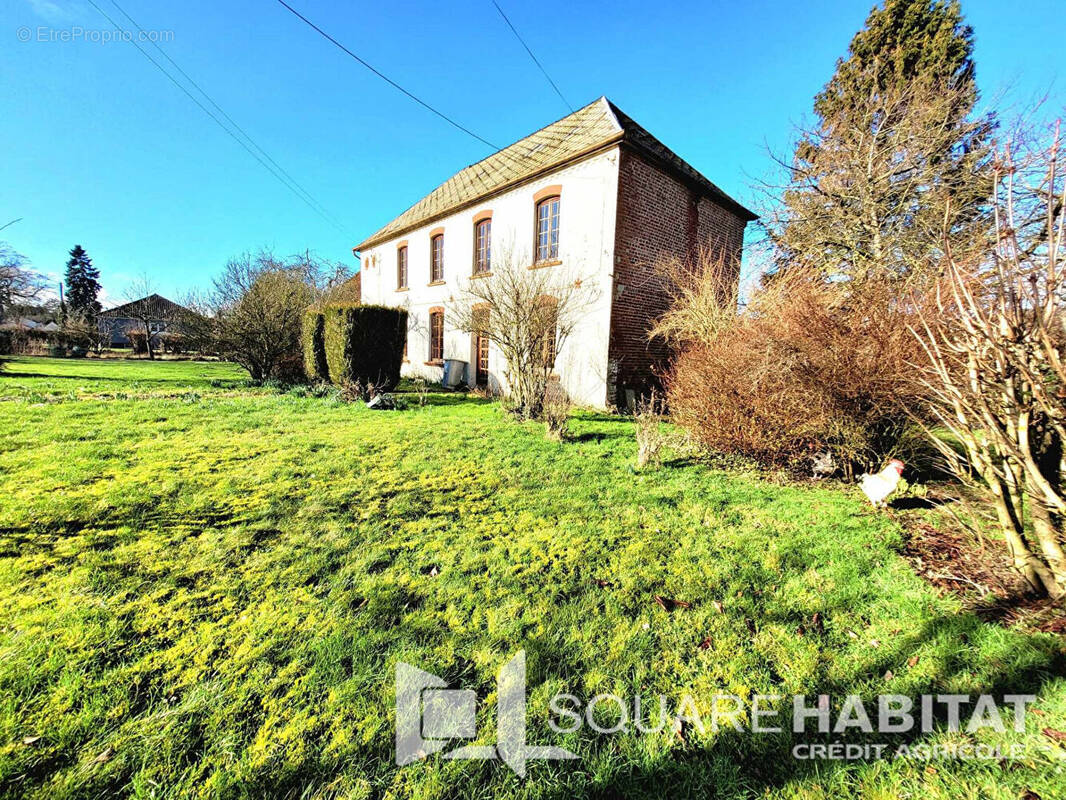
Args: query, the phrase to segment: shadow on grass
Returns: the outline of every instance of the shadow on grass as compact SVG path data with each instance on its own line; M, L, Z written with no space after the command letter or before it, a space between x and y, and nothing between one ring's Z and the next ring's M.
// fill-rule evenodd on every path
M806 758L809 747L796 752L797 746L842 744L865 746L883 745L886 759L902 746L912 748L926 744L947 729L946 705L934 702L934 731L922 732L918 698L922 695L970 695L961 710L962 727L966 725L978 695L992 695L1001 706L1004 695L1037 695L1048 681L1066 672L1066 655L1049 637L1018 637L1015 649L979 664L967 658L968 648L988 630L975 614L938 617L917 631L880 650L878 657L847 677L808 688L805 692L807 706L813 705L818 694L830 696L830 726L835 724L846 696L859 695L874 726L877 722L876 694L903 694L913 700L914 729L906 733L818 733L816 719L810 719L804 732L792 732L791 697L777 707L780 714L762 721L763 726L780 726L780 733L753 733L746 721L739 732L723 721L711 743L667 751L650 763L612 763L609 736L583 735L578 753L595 760L597 768L592 786L572 787L545 795L554 798L650 798L763 797L809 779L820 786L842 770L853 774L871 766L875 757L850 761ZM878 676L902 668L921 653L920 659L938 660L944 667L919 683L909 682L905 690L885 684L872 693L865 689ZM1000 711L1005 727L1013 725L1013 711L1008 707ZM1012 769L1012 762L998 762L1005 775ZM1024 774L1016 779L1024 785Z
M96 382L117 382L126 384L137 383L136 377L127 376L115 376L87 375L78 373L56 374L51 374L31 372L22 372L4 371L0 376L13 379L42 379L59 381L74 380ZM148 380L153 383L186 383L190 381L186 375L169 380L165 378L154 377Z
M346 705L321 721L347 732L355 723L343 715L360 708L373 717L373 730L348 762L309 746L285 763L242 764L241 787L229 796L296 797L340 781L354 765L376 764L362 775L370 796L382 796L397 785L388 697L390 659L439 643L449 653L439 671L452 685L468 689L480 674L479 697L492 687L470 659L473 650L502 655L526 648L534 685L552 680L568 688L590 673L611 673L613 662L602 653L609 642L568 635L568 629L603 606L591 587L564 594L566 575L546 571L544 583L528 588L510 581L491 583L475 557L455 588L447 570L433 587L418 580L437 564L414 568L402 559L407 544L389 537L373 542L324 537L320 551L306 539L292 555L282 549L307 498L295 491L254 506L177 508L178 494L162 494L109 510L88 521L59 521L49 528L31 524L0 529L0 557L26 556L29 548L58 548L59 539L105 527L79 548L62 547L50 564L27 575L63 569L90 551L116 550L122 543L114 529L163 531L173 543L203 527L256 527L216 550L204 577L181 560L96 562L97 583L110 592L146 593L170 581L182 596L202 588L195 613L210 621L230 611L209 592L212 576L234 570L259 550L264 572L251 572L222 598L238 613L260 594L298 585L309 587L301 601L335 583L330 612L339 615L337 653L321 657L326 678L293 701L294 713L319 714L328 690L345 683ZM858 580L848 591L818 608L822 623L811 624L811 608L768 609L755 600L748 617L740 604L728 621L754 638L774 625L816 642L823 667L804 693L871 697L869 693L1035 694L1050 679L1066 672L1061 646L1055 639L989 629L974 613L935 616L875 647L839 657L841 632L834 619L878 598ZM562 798L764 796L797 782L815 782L863 769L863 764L796 759L792 747L812 743L918 743L931 737L919 732L907 736L762 734L725 729L710 742L649 748L644 756L633 757L635 734L621 747L611 736L583 735L574 742L549 741L578 751L581 761L533 766L529 796ZM254 750L257 733L269 734L266 691L241 672L222 672L219 677L240 687L240 706L184 710L186 727L167 730L161 718L143 719L148 702L141 698L113 722L159 735L160 750L119 750L111 766L93 766L102 775L81 788L80 796L127 793L135 775L167 758L188 759L189 769L225 775L225 764ZM529 600L552 591L576 613L548 614L519 632L489 633L476 626L448 628L440 619L462 617L461 597L487 604ZM523 794L505 767L495 763L432 777L438 783L419 786L417 766L410 767L411 787L447 797L503 797ZM84 731L23 770L23 786L39 789L93 740ZM281 638L254 663L261 675L285 671L302 679L316 668L301 649ZM398 513L387 506L396 491L386 484L379 493L353 489L350 497L331 497L317 513L346 523L352 512L373 500L398 527ZM820 545L780 547L782 572L798 575L828 559ZM767 681L781 691L783 666L744 660L724 651L718 657L752 671L752 685ZM778 570L747 563L737 554L732 562L755 587L763 588L780 579ZM422 523L455 510L429 500L411 505L406 518ZM485 404L493 401L461 394L433 393L429 405ZM205 747L208 726L226 730L226 762ZM208 669L234 669L222 649L203 657ZM630 437L630 431L580 433L578 442ZM173 646L168 633L137 644L164 653ZM599 422L631 420L607 415L579 414L579 418ZM911 660L928 673L908 679ZM549 785L534 783L549 770L558 779ZM634 614L614 612L621 630ZM481 545L480 536L449 542ZM166 675L149 673L165 689ZM890 671L906 684L893 683ZM346 683L357 672L356 686Z
M480 406L492 404L493 400L464 393L447 394L445 393L430 393L427 398L427 406L451 407L465 405L469 405ZM408 401L412 402L413 393L407 393Z
M889 502L888 506L893 509L900 510L909 510L932 509L953 503L958 502L957 498L947 497L900 497Z

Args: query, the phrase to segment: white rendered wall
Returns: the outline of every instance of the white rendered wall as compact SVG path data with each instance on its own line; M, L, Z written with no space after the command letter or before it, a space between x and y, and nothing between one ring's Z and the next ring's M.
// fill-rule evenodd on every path
M444 306L444 357L468 362L467 382L475 384L473 336L456 329L450 310L471 278L474 249L474 217L481 211L492 210L492 255L500 259L509 251L521 265L533 264L534 218L534 195L546 186L560 185L559 264L540 269L552 270L560 282L580 279L590 299L574 332L558 352L555 371L576 404L604 407L607 397L607 362L618 179L618 149L613 148L406 233L361 253L361 287L363 303L405 307L409 313L408 359L403 368L404 376L440 381L443 368L425 363L429 360L429 309ZM444 284L429 286L430 231L444 227ZM505 389L505 364L494 344L489 355L490 386ZM408 251L408 290L397 291L397 242L406 240Z

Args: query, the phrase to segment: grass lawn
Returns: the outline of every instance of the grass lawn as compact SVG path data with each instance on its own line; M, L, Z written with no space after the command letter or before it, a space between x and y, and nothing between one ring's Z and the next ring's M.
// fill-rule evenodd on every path
M635 475L632 425L620 417L578 413L570 442L549 443L538 426L512 424L491 403L436 393L425 409L380 413L326 398L248 388L240 371L230 365L20 358L0 374L0 797L572 798L576 797L1017 798L1028 789L1044 800L1066 797L1066 749L1040 729L1066 730L1064 640L986 624L917 578L899 554L901 531L890 515L873 512L855 490L787 485L683 461ZM1014 761L911 760L810 761L791 757L795 743L836 741L842 736L723 730L557 734L547 727L549 696L640 695L648 708L663 693L671 709L688 693L708 721L706 700L716 694L830 695L1032 693L1039 696L1024 733L933 731L871 742L1023 744L1027 754ZM402 660L479 694L478 743L495 742L495 673L520 648L527 653L530 743L567 747L580 761L531 763L523 780L501 763L429 759L403 768L394 765L394 668Z

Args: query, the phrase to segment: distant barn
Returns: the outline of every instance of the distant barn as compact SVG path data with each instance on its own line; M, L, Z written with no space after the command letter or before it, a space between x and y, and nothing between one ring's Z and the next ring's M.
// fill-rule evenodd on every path
M158 294L151 295L102 312L98 316L98 330L110 335L110 347L131 347L130 330L142 331L144 326L142 309L146 309L149 317L149 330L153 337L153 347L158 343L158 334L167 332L180 333L181 319L192 313L190 310Z

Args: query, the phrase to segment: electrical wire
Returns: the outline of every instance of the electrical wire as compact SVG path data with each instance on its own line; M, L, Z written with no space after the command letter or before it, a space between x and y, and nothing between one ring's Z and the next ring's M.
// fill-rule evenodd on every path
M212 112L143 48L139 45L134 37L124 37L147 59L224 131L297 197L326 221L343 233L351 234L346 228L317 207L313 198L305 197L297 187L298 185L290 184L286 178L259 155L231 130ZM93 0L86 1L102 15L120 34L124 30Z
M284 0L277 0L277 2L331 43L386 82L411 99L454 127L495 150L500 148L462 125L403 87L349 49L309 19L295 9Z
M544 67L520 35L496 0L492 0L492 3L500 15L554 90L555 92L572 113L575 109L565 98L559 88L552 79Z

